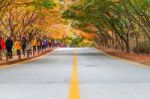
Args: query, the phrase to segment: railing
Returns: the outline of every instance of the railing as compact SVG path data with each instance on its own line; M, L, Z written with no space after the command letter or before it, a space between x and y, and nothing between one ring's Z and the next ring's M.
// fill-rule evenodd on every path
M39 47L41 48L37 47L35 48L37 49L32 48L32 50L25 50L25 55L23 55L23 51L21 49L21 51L18 55L17 52L14 51L12 57L13 58L10 58L8 53L6 52L5 51L5 56L2 57L2 60L0 60L0 66L2 64L9 63L11 60L11 62L16 61L23 60L21 59L26 59L38 56L51 51L54 49L51 47L43 47L45 48Z

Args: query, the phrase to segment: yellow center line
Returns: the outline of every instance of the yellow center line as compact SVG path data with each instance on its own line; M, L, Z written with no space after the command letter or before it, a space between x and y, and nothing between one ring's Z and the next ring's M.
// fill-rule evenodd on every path
M80 94L79 87L78 74L77 63L77 59L76 50L74 50L74 63L73 70L71 83L70 90L69 99L80 99Z

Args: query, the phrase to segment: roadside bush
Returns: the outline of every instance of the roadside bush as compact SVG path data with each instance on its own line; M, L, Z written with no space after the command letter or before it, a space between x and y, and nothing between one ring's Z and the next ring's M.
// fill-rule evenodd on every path
M140 54L150 54L150 42L148 41L144 41L139 43L139 47L137 48L138 47L134 47L134 52Z

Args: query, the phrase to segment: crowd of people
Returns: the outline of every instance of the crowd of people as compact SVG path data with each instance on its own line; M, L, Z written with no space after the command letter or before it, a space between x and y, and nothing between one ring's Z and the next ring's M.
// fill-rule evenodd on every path
M16 51L16 52L15 56L16 54L20 60L21 59L21 55L29 57L32 55L34 56L37 51L39 55L40 52L46 51L47 48L60 47L65 46L63 45L59 42L55 40L51 39L53 40L41 39L34 39L30 41L26 39L28 38L24 37L18 38L15 40L13 40L12 37L8 37L5 39L2 37L0 37L0 59L1 61L3 57L6 56L6 59L12 59L14 54L13 52Z

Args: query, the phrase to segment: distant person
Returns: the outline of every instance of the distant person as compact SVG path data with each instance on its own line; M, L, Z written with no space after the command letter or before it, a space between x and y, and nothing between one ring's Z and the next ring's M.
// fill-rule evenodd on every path
M27 57L30 57L32 54L32 46L30 42L29 42L26 49L27 51Z
M42 48L46 51L47 41L45 40L43 40L42 44Z
M58 47L58 41L54 40L55 44L55 47Z
M51 47L54 48L55 46L55 42L53 38L51 41Z
M39 38L37 41L37 42L38 54L41 50L42 46L42 42Z
M49 47L51 51L53 48L53 43L51 39L49 42Z
M3 55L7 54L5 53L6 45L4 40L1 36L0 38L0 60L2 60Z
M13 45L13 41L11 37L8 37L5 43L6 43L7 54L9 59L12 59L13 57L13 50L12 52Z
M15 48L18 58L21 59L21 42L19 37L15 42L14 46L15 44Z
M50 47L49 46L49 42L50 41L46 40L45 41L46 48Z
M31 44L33 48L33 55L35 55L36 51L37 44L37 40L35 39L34 38L31 42Z
M25 37L23 37L21 41L21 46L22 44L21 48L22 46L22 50L24 57L26 54L27 41Z

